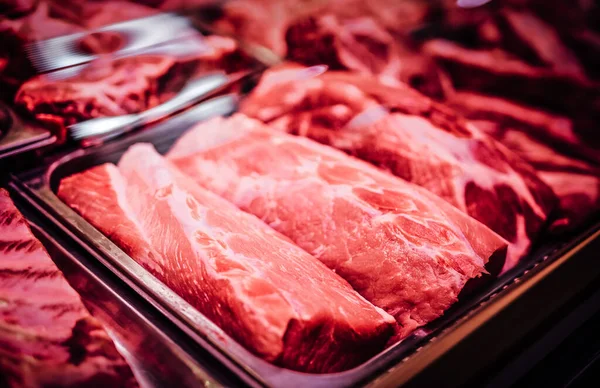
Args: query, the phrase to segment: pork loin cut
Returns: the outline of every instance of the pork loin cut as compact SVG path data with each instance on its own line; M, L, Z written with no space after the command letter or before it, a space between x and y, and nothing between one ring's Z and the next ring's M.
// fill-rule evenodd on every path
M511 243L504 269L511 269L528 250L544 225L557 200L551 189L537 177L534 170L518 157L451 110L405 86L390 87L361 76L343 72L328 72L314 79L293 81L294 85L272 81L295 68L286 66L280 70L273 70L265 75L262 82L242 105L242 112L272 123L272 126L292 134L306 136L344 151L381 167L406 180L428 189L491 228Z
M392 314L401 326L397 334L402 338L416 328L438 317L457 300L457 296L468 280L481 274L488 259L497 251L506 247L506 241L486 227L427 191L340 152L307 139L274 132L256 121L239 114L229 119L217 118L199 125L183 136L169 153L169 157L185 173L201 184L263 220L319 259L347 281L368 300Z
M269 361L289 368L310 372L333 372L353 367L381 350L392 333L395 323L392 317L363 299L350 286L321 263L259 220L197 185L174 168L149 145L135 145L123 156L118 167L107 164L67 178L61 182L58 195L67 203L167 285L251 351Z
M26 221L13 204L5 190L0 190L0 386L7 387L81 387L87 386L136 387L137 383L129 367L99 323L89 314L78 295L69 285L38 240L33 236Z

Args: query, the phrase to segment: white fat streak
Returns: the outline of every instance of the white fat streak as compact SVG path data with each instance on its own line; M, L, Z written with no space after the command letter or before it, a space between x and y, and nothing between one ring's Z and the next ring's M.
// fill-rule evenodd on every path
M526 228L526 221L524 215L520 214L517 214L516 225L516 237L515 241L510 241L507 252L507 256L503 270L504 271L508 270L514 266L524 254L526 254L530 246L530 240L527 235Z
M190 242L194 244L195 240L194 235L197 229L207 232L209 235L214 233L211 227L206 221L205 214L207 209L188 193L178 187L174 177L167 163L154 149L150 144L139 144L131 147L128 152L130 157L137 159L139 163L143 163L145 169L139 176L154 194L157 199L166 201L171 211L184 231ZM188 200L193 201L197 204L199 211L199 220L192 217L190 209L187 203ZM170 189L170 193L165 195L161 192Z
M138 160L143 162L150 174L141 174L142 179L156 194L158 200L166 201L173 215L176 219L196 254L197 258L208 264L206 267L214 278L226 277L216 271L216 260L203 253L204 249L196 240L195 235L198 230L214 239L216 235L223 234L222 238L226 237L222 230L214 227L207 222L207 216L208 209L197 201L192 195L179 187L166 161L149 145L136 145L130 148L130 152L144 153ZM240 282L230 282L230 284L237 292L242 302L247 298L247 294ZM264 328L274 328L267 318L267 312L262 314L253 314L254 318L262 323ZM227 246L226 248L216 245L217 249L221 250L226 257L240 257ZM199 210L199 218L194 218L186 201L193 201ZM260 277L252 267L243 266L247 272L246 278ZM169 195L161 195L160 191L170 189ZM282 335L283 327L276 331ZM238 264L243 264L243 260L238 260ZM254 303L252 308L257 309Z
M360 187L372 192L384 194L384 187L377 184L370 173L375 173L380 174L378 170L373 170L369 167L370 172L365 174L360 174L362 182L354 181L350 184L345 184L331 185L334 189L336 195L347 196L352 197L359 206L379 222L389 221L398 215L393 212L381 212L363 201L358 199L354 193L352 188ZM352 159L348 160L343 152L313 142L307 139L295 137L293 141L302 143L308 148L317 149L318 153L337 159L344 157L344 165L352 167L361 172L361 167L366 167L362 161ZM456 236L463 244L465 250L471 253L472 257L479 257L475 252L472 246L462 231L453 224L446 222L445 224L453 230ZM415 195L414 189L424 190L407 182L403 188L396 184L393 188L388 188L400 193L405 193L410 198ZM416 223L427 226L427 219L421 214L413 216L407 213L402 216ZM324 163L337 163L335 162L321 162L318 156L319 162L312 160L304 163L303 169L317 168ZM438 251L437 249L422 246L414 247L417 249L423 249L427 250L432 258L437 257ZM273 135L273 139L278 139L274 142L278 144L285 142L285 135ZM397 179L393 177L389 177L385 173L385 177L395 181ZM413 189L413 191L406 193L405 189ZM432 222L438 222L440 221L432 218ZM434 203L429 205L437 207ZM416 206L413 201L414 210ZM443 213L443 209L438 210ZM394 182L399 183L404 181Z
M235 116L227 120L222 117L217 117L197 125L185 133L175 144L168 153L169 158L181 158L189 156L199 152L206 151L211 149L233 141L243 136L249 129L249 123Z
M110 180L113 184L110 186L114 187L117 199L117 203L127 217L135 226L137 230L146 242L150 241L149 237L142 226L137 216L131 207L126 194L126 183L124 178L119 172L118 168L108 168L107 170ZM160 263L151 263L150 258L146 262L154 267L152 268L162 274L164 273L161 265L165 265L163 256L155 252L155 257ZM152 265L153 264L160 264L158 265Z

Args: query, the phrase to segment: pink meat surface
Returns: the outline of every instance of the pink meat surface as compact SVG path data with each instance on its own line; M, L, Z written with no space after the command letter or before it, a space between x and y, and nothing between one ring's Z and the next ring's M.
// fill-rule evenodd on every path
M425 18L430 8L422 2L414 1L403 2L401 7L393 7L392 1L386 0L373 2L355 1L305 2L301 7L297 1L234 0L223 6L223 18L217 22L217 26L238 34L251 42L268 47L281 57L307 65L324 64L333 69L345 69L371 75L387 83L394 84L400 80L417 86L428 94L440 96L441 86L433 61L417 52L417 44L409 39L397 40L387 28L394 24L395 32L407 30Z
M234 203L242 209L259 217L319 259L347 281L368 300L394 316L400 325L398 336L402 338L416 328L438 317L457 300L457 296L468 280L480 276L488 259L497 251L506 247L506 241L478 222L427 191L381 171L341 152L306 139L272 131L257 121L239 114L229 119L217 118L199 125L183 136L169 153L169 158L185 173L204 186Z
M72 387L95 386L132 387L138 386L129 367L99 323L89 314L78 295L70 286L41 244L32 234L25 220L11 201L6 191L0 189L0 385L11 387Z
M544 112L532 110L532 114L528 116L528 120L517 120L517 115L509 109L503 112L503 108L512 108L531 110L509 102L494 105L495 101L503 101L493 98L483 98L490 104L480 111L473 110L473 105L465 108L465 112L479 118L474 123L534 166L540 178L551 187L559 199L559 205L550 230L556 233L578 229L600 211L600 164L586 159L586 155L594 159L594 149L581 144L578 148L574 142L568 130L555 131L560 128L567 129L571 127L570 120L563 117L550 115ZM555 118L551 121L541 120L530 120L536 118ZM492 110L495 115L488 115Z
M392 333L395 324L392 317L363 299L343 280L318 261L259 220L197 185L178 171L149 145L135 145L123 156L118 167L106 164L64 179L60 184L59 197L99 229L158 278L246 347L266 360L290 368L310 372L335 372L355 366L381 350Z
M14 96L20 85L27 79L36 74L24 50L24 45L33 41L53 38L62 35L77 33L83 30L80 26L57 18L50 14L48 4L40 3L34 11L18 19L12 19L0 17L0 69L0 98L10 101Z
M423 47L423 53L434 58L451 77L454 88L473 91L511 98L520 102L550 109L554 109L579 116L586 116L597 117L599 83L590 80L583 74L567 69L535 66L526 62L514 54L498 48L477 50L465 47L454 42L439 39L427 42Z
M59 79L53 75L39 75L28 80L20 88L15 98L15 103L42 120L51 120L69 125L78 122L98 117L115 116L141 112L155 106L176 94L190 78L190 73L200 76L210 71L237 71L249 64L248 60L238 49L236 42L230 38L215 36L203 37L197 36L188 38L197 42L199 50L175 55L145 54L115 59L102 57L94 62L73 68L71 76ZM98 52L111 45L110 36L86 41L86 47Z
M175 64L174 59L163 56L143 55L135 57L124 58L113 61L100 62L84 67L79 74L64 80L55 80L44 74L31 79L23 84L15 98L15 103L37 116L46 116L50 115L58 117L67 125L93 118L107 116L116 116L139 112L158 104L159 82Z
M503 98L464 92L456 92L451 100L451 104L473 120L476 125L527 161L538 171L538 176L552 188L559 198L560 205L551 229L554 233L576 229L585 223L600 210L600 153L598 146L582 139L574 127L574 123L570 118L523 105Z
M404 179L427 189L491 228L511 243L504 269L511 269L528 250L546 222L555 202L555 197L551 189L536 176L535 171L517 156L448 108L436 103L406 86L390 87L364 77L342 72L329 72L313 79L277 83L275 79L300 69L284 67L266 74L262 82L243 104L242 112L271 123L273 127L297 135L305 136L337 148L381 167Z

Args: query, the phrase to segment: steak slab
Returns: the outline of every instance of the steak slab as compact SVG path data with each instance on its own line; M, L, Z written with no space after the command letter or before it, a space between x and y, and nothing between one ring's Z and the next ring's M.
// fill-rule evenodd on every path
M451 110L404 86L390 87L361 76L345 72L328 72L310 80L291 81L294 85L272 81L295 68L285 68L265 74L262 82L243 104L242 112L272 123L272 126L292 134L304 136L334 147L381 167L404 179L427 189L491 228L511 243L504 269L511 269L528 250L546 222L556 200L552 190L537 177L534 170L518 157Z
M60 183L59 196L158 278L246 347L268 361L290 368L310 372L334 372L355 366L381 350L392 333L395 323L392 317L363 299L350 286L321 263L259 220L197 185L174 168L149 145L135 145L123 156L118 167L106 164L65 179Z
M78 75L62 80L54 80L45 75L35 77L24 83L15 98L15 103L26 109L39 118L53 116L67 125L97 117L125 115L145 110L159 103L159 81L164 78L175 63L174 59L164 56L142 55L105 62L100 62L84 67Z
M25 220L11 201L6 191L0 189L0 385L12 387L76 387L91 386L136 387L137 383L128 365L116 349L109 336L85 308L77 293L72 289L40 243L32 234Z
M239 114L229 119L217 118L199 125L183 136L169 153L169 157L185 173L204 186L234 203L240 208L257 216L288 237L344 278L365 298L394 316L400 325L398 336L403 338L416 328L438 317L457 300L457 296L468 280L480 276L488 259L497 251L506 247L506 241L480 223L423 189L380 171L341 152L306 139L272 131L256 121Z

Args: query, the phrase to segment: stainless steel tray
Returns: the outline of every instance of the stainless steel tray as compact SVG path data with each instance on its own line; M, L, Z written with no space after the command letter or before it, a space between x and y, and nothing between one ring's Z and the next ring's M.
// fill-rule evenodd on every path
M229 368L247 384L254 386L261 385L281 387L343 387L383 383L392 385L419 371L411 363L423 355L423 349L430 349L435 355L446 349L438 339L451 334L455 344L471 332L464 330L465 323L492 320L494 316L486 312L489 306L500 302L505 308L511 295L522 293L539 274L551 270L555 264L568 257L568 253L592 241L591 236L600 236L600 223L592 225L576 236L569 236L538 248L511 271L497 278L488 278L475 289L462 295L459 302L437 320L417 331L404 341L389 348L367 362L351 370L333 374L312 375L276 367L251 354L201 314L140 266L65 204L55 194L58 184L63 177L105 162L117 162L130 145L141 141L153 143L159 152L164 153L183 132L195 123L213 116L231 113L236 110L237 97L230 95L211 100L134 136L97 147L76 151L53 160L51 166L13 177L12 187L41 211L52 224L78 241L82 247L151 304L192 340ZM420 367L428 363L422 360Z
M83 256L77 255L76 250L67 250L67 243L49 235L39 223L39 219L26 210L27 204L19 206L30 223L32 231L44 246L71 286L78 292L89 311L100 321L111 337L120 352L126 359L141 386L145 388L164 387L176 381L185 386L216 386L216 380L205 372L200 364L169 336L166 327L159 325L160 321L140 312L137 299L128 297L122 286L101 275L97 265L87 262Z

